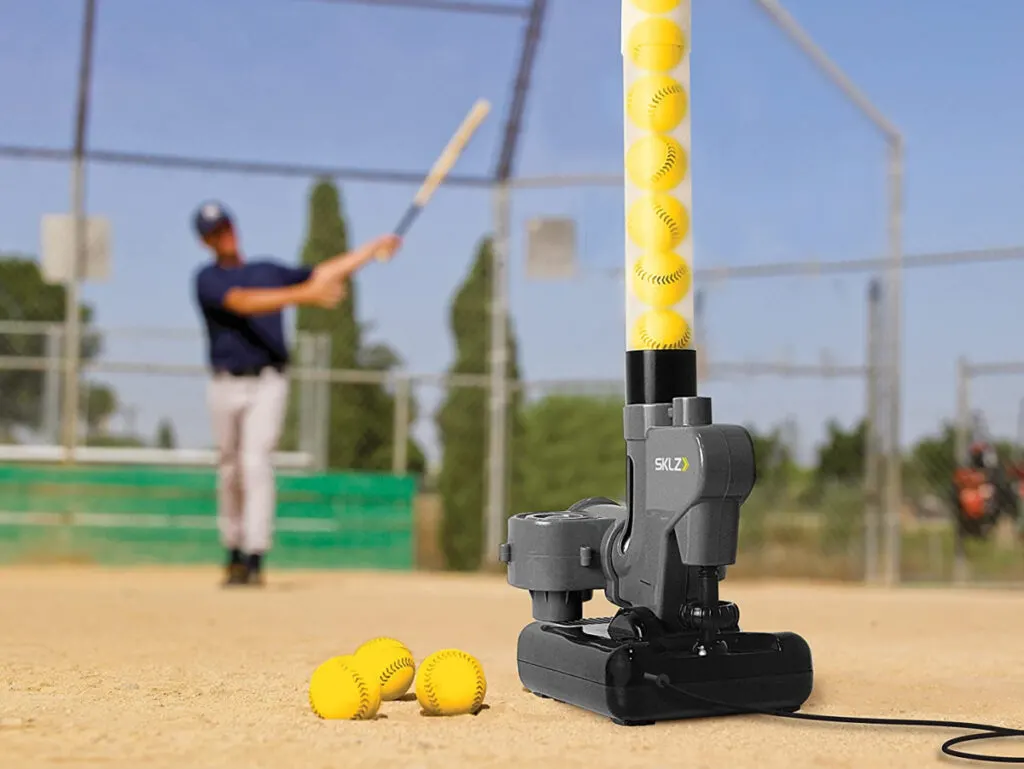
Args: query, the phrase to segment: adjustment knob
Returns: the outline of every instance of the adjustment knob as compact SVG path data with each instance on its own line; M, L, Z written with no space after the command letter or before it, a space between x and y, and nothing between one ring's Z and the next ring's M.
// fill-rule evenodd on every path
M719 601L715 606L706 606L696 603L686 604L681 611L681 620L686 627L696 630L717 630L736 626L739 622L739 610L737 605L731 602Z

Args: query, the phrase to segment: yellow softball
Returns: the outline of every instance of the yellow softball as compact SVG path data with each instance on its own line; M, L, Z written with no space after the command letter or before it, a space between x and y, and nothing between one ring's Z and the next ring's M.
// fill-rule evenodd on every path
M630 238L636 245L647 251L670 251L677 247L686 237L689 232L690 218L687 209L675 198L667 194L656 193L636 199L627 212L627 231Z
M381 690L377 682L352 655L331 658L317 667L311 678L309 686L309 702L315 714L324 719L367 720L375 717L381 705Z
M632 4L640 10L650 13L664 13L674 9L679 5L679 0L632 0Z
M397 700L407 693L413 681L416 667L414 658L410 650L399 642L386 643L394 639L374 639L378 643L370 642L360 647L355 656L362 661L369 670L376 674L381 690L381 698L385 701Z
M671 307L684 298L691 288L692 274L689 266L684 259L674 252L668 251L654 251L643 254L634 264L631 276L631 286L634 296L643 303L653 308L660 309Z
M678 186L684 179L688 171L688 156L681 144L670 136L658 134L648 134L634 142L628 149L626 155L626 170L631 182L638 187L646 191L666 192Z
M681 315L671 310L657 309L644 313L637 321L632 331L630 349L637 350L652 350L685 349L689 347L691 338L690 326Z
M455 649L444 649L429 655L421 664L416 680L416 696L424 715L456 715L477 713L483 705L487 684L482 666L476 658L466 652Z
M681 123L688 110L688 96L682 84L669 76L660 74L642 77L636 80L626 93L626 106L629 119L640 129L663 133L671 131Z
M666 17L651 17L637 23L630 31L627 37L627 51L634 64L642 69L659 72L668 72L678 65L683 58L686 48L685 34L680 26Z
M383 636L373 638L363 643L355 650L354 654L358 655L363 652L373 649L388 647L400 647L405 649L409 649L404 643L399 640L392 637Z

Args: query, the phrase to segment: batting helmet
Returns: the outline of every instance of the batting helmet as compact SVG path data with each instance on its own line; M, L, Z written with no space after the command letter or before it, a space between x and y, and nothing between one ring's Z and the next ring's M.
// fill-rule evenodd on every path
M202 238L208 237L225 226L233 226L233 219L225 206L215 201L208 201L200 206L194 216L194 226L198 235Z

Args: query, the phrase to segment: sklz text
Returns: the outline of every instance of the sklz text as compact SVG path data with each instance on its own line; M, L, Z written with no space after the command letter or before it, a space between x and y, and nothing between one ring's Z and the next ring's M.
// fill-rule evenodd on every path
M674 472L687 472L689 463L686 457L656 457L654 460L654 468L657 471Z

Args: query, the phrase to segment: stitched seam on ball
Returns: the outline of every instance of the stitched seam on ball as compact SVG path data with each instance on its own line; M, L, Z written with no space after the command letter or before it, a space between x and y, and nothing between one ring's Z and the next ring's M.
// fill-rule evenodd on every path
M653 283L660 286L668 285L682 280L685 274L685 268L678 268L671 273L659 275L650 272L646 270L638 263L635 270L636 276L643 281Z
M677 84L663 87L656 90L652 96L650 105L648 111L652 118L657 109L668 96L679 94L683 92L681 85Z
M484 692L482 680L483 680L482 670L477 662L472 656L457 650L440 653L430 660L428 669L432 670L436 663L442 660L454 658L463 659L470 662L477 674L473 709L478 709L482 703ZM428 675L426 679L426 693L431 705L435 711L440 711L440 706Z
M463 651L457 653L458 658L465 659L471 665L476 673L476 687L473 691L473 709L474 711L483 704L483 672L480 668L480 664L471 656Z
M474 692L473 709L476 710L482 703L484 694L482 669L477 661L472 656L460 651L448 655L457 657L465 660L471 664L477 674L476 679L476 684Z
M425 684L424 691L430 707L432 711L436 713L440 711L440 704L433 686L432 678L431 677L438 661L449 656L448 653L430 658L423 671Z
M359 692L360 706L358 713L360 716L364 715L368 712L370 703L369 692L368 688L362 678L357 673L355 677L357 687Z
M370 703L369 690L365 682L359 672L342 663L340 664L350 673L357 688L360 705L356 715L361 716L365 715L369 710Z
M668 227L673 237L678 237L680 231L678 225L665 209L659 205L655 204L655 215L660 221Z
M676 43L661 43L657 44L649 43L634 43L632 50L633 59L636 60L640 58L642 48L646 46L655 47L663 47L667 48L670 47L683 49L683 45Z
M653 349L684 349L689 342L689 330L687 329L682 338L676 342L667 344L656 342L646 329L642 328L639 333L640 339L643 344Z
M382 685L384 684L401 669L412 667L411 661L407 658L402 658L391 663L381 672L380 679Z
M653 180L659 180L669 173L675 165L677 158L677 152L675 148L670 142L666 142L666 158L664 162L658 170L653 175Z
M474 668L477 673L476 685L474 695L474 710L478 709L482 706L485 693L483 672L476 660L472 660Z

